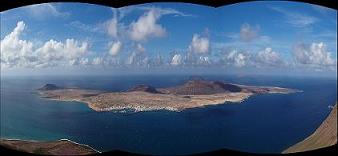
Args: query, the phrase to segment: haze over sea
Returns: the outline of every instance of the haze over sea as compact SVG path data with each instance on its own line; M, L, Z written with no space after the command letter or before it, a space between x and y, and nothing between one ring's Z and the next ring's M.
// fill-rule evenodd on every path
M83 144L87 144L101 151L107 151L115 149L146 154L187 154L210 151L224 148L248 152L269 153L278 153L290 146L304 139L316 129L326 117L331 110L328 106L334 105L337 99L337 85L336 78L294 77L250 76L208 75L202 76L208 80L220 80L226 82L248 85L276 86L299 89L304 92L289 94L269 94L253 96L239 104L235 103L217 105L200 108L188 109L181 112L161 111L139 112L96 112L83 103L54 101L40 98L36 93L36 89L47 83L51 83L66 87L75 87L113 91L124 91L137 84L148 84L158 88L180 85L190 78L186 75L123 75L117 76L37 76L1 77L1 138L6 138L36 140L53 140L66 138Z

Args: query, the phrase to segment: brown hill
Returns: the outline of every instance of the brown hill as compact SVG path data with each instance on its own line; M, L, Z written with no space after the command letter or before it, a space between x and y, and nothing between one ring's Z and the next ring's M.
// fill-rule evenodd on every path
M235 85L223 83L224 82L214 81L208 81L204 80L194 79L195 80L190 80L184 84L180 86L173 87L161 89L160 91L164 93L167 93L179 95L207 95L219 93L232 92L240 92L241 90L241 88Z
M142 85L138 85L128 90L128 92L135 91L141 91L151 93L160 93L160 92L156 90L157 89L153 87L148 85L140 84Z
M39 90L43 91L52 90L62 89L62 88L57 86L54 84L47 84L42 87L37 90Z

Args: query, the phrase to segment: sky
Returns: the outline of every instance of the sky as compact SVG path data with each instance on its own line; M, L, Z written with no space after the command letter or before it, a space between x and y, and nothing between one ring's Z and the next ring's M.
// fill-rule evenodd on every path
M206 6L184 3L152 3L115 8L85 3L46 3L21 7L1 12L1 75L32 74L110 74L132 72L183 73L192 72L224 74L228 73L247 74L254 74L327 75L335 76L337 71L337 11L329 8L300 2L260 2L252 2L238 3L216 8Z

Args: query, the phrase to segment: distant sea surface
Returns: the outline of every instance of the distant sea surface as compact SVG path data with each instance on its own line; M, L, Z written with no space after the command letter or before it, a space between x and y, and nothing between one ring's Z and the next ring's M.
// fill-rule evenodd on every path
M327 116L331 110L329 106L334 105L337 99L337 78L311 78L289 77L243 76L203 76L209 80L220 80L226 82L248 85L257 85L285 87L303 90L305 92L289 94L269 94L253 96L241 103L230 103L185 110L181 112L161 111L139 112L128 112L124 113L118 112L95 112L82 103L54 101L40 98L36 93L36 89L47 83L53 83L59 86L74 87L112 91L123 91L137 84L147 84L157 87L165 87L177 85L184 83L190 77L181 75L173 76L161 76L157 75L139 76L69 76L39 77L35 76L27 77L1 77L1 138L6 138L36 140L53 140L66 138L83 144L87 144L101 151L107 151L115 149L146 154L190 154L209 151L224 148L246 152L263 153L278 153L309 136L321 123Z

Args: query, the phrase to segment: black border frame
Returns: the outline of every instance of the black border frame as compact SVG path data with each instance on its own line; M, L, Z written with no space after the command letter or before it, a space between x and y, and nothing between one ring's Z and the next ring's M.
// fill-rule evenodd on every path
M220 1L212 0L167 0L163 1L157 0L0 0L0 10L1 12L19 7L36 4L54 2L76 2L94 4L108 6L116 8L132 5L136 5L140 4L156 2L170 2L189 3L207 6L213 7L217 8L218 7L244 2L250 2L255 0L218 0ZM328 147L316 150L296 153L288 154L262 154L248 153L236 151L225 149L203 153L193 155L197 155L249 155L307 155L337 155L337 143L335 145ZM337 10L336 0L290 0L293 2L301 2L313 4L322 6ZM27 153L18 151L1 146L0 147L0 154L9 155L35 155ZM131 153L123 151L114 150L114 151L105 152L98 154L94 155L139 155L141 154ZM282 1L291 1L289 0L279 0ZM272 1L279 1L277 0L269 0ZM265 1L263 0L257 0L260 1Z
M164 1L158 0L1 0L0 3L0 10L1 12L7 10L23 6L35 4L54 2L77 2L95 4L108 6L116 8L132 5L143 4L143 3L162 2L171 2L190 3L202 5L204 5L217 8L218 7L237 3L255 1L256 0L165 0ZM285 1L302 2L307 3L324 6L330 8L337 10L337 5L335 5L336 1L334 0L267 0L270 1ZM257 0L256 1L266 1L264 0Z

